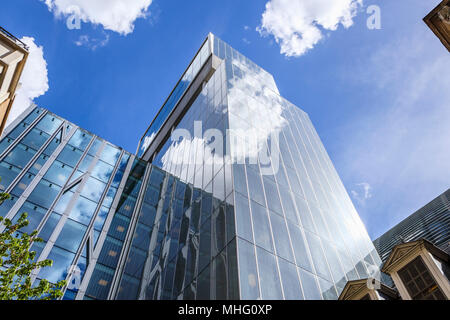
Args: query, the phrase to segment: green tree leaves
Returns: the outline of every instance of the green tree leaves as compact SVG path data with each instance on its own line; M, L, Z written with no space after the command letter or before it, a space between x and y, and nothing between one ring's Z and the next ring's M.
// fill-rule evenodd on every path
M4 227L3 231L0 235L0 300L48 300L61 298L63 294L61 289L67 284L64 280L54 284L44 279L40 280L38 284L32 285L31 279L31 275L33 271L38 269L52 266L53 260L46 260L35 263L36 252L30 250L33 242L43 242L43 240L37 237L37 229L30 234L19 230L28 226L27 213L23 213L15 224L11 220L0 217L0 227ZM6 193L0 193L0 205L11 196Z

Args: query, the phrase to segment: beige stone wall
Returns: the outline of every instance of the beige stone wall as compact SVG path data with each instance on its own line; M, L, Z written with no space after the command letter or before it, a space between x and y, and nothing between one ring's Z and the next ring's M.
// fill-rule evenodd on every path
M0 32L0 136L5 126L8 115L15 97L15 92L18 86L19 82L28 54L26 50L19 46L8 37Z

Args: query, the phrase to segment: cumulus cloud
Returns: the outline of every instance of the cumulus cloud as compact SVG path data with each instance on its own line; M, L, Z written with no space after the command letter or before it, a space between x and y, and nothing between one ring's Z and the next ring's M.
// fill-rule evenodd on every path
M17 90L17 94L7 122L7 125L16 119L24 110L30 106L34 99L46 93L49 89L48 80L47 64L44 56L43 47L36 44L34 38L30 37L23 37L21 40L29 46L29 56L24 68L20 81L21 87Z
M74 17L86 23L90 23L103 26L103 28L109 30L125 35L133 32L134 26L134 22L139 18L145 18L149 14L148 9L152 2L152 0L67 0L44 0L49 9L56 17Z
M261 35L272 35L281 48L281 53L287 56L301 56L311 49L324 37L321 29L334 31L341 25L348 29L353 23L353 19L357 13L358 8L363 5L361 0L271 0L266 5L265 11L262 16L261 24L257 29Z

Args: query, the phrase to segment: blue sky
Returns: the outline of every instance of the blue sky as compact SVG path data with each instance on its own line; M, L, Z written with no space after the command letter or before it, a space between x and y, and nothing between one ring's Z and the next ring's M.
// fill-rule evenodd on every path
M30 64L28 78L35 80L23 89L36 103L132 152L136 150L138 141L208 33L212 32L274 75L282 96L299 106L309 114L371 237L375 238L450 187L450 104L450 75L449 53L421 20L439 1L412 0L382 1L341 0L332 2L321 0L198 1L152 0L2 0L1 25L19 38L29 37L37 56ZM379 5L381 16L381 29L370 30L367 26L369 5ZM82 20L80 29L69 29L66 24L67 12L79 14ZM69 4L81 5L82 13L66 8ZM42 79L43 58L46 63L48 78ZM300 33L304 36L301 40L295 35Z

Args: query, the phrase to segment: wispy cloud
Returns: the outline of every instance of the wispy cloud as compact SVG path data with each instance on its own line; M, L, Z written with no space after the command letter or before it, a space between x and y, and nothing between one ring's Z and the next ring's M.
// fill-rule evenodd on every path
M431 32L419 23L408 29L408 37L399 34L380 45L367 49L368 55L364 56L349 69L343 70L343 77L358 88L364 88L368 91L366 102L354 116L348 120L337 140L346 142L338 148L337 161L341 166L341 171L346 181L370 181L372 186L377 189L377 197L366 203L366 207L359 206L359 210L369 229L377 235L382 233L450 187L450 127L448 121L450 117L450 96L448 76L450 72L448 54Z
M109 34L104 33L105 38L102 39L89 37L88 35L81 35L78 40L74 41L77 46L83 46L88 48L94 51L98 48L106 46L108 43L110 38Z
M113 31L123 35L133 32L135 21L140 18L146 18L150 14L148 10L153 0L63 0L39 0L45 2L49 9L57 17L69 17L73 16L86 23L91 23L95 25L101 25L104 29Z
M30 106L34 99L46 93L49 90L48 79L47 63L44 57L44 51L43 47L36 44L34 38L30 37L23 37L21 40L29 46L29 56L25 65L20 81L21 85L17 92L17 95L7 121L7 125L16 119L24 110Z
M351 190L351 193L354 199L358 201L361 205L365 205L367 200L371 198L372 198L372 188L370 184L366 182L365 182L355 184L356 190Z
M281 48L281 53L289 57L292 56L297 57L302 55L313 48L324 37L321 30L335 31L341 24L344 28L348 28L353 25L353 19L357 13L358 9L362 4L362 0L270 0L266 5L265 11L262 16L261 26L257 29L262 36L273 36Z

